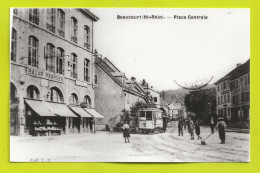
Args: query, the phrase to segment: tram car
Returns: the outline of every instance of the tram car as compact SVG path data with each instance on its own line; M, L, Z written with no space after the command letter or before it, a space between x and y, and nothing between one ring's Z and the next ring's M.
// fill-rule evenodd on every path
M148 108L144 109L141 109L139 112L139 132L144 133L158 133L163 131L163 121L162 110L155 108Z

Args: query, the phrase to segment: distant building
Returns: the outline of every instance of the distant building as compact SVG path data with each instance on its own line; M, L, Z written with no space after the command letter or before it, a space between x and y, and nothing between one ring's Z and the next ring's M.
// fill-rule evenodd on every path
M152 105L158 108L162 107L161 106L160 99L160 93L154 90L153 88L149 87L144 87L145 92L147 93L150 101Z
M126 77L124 73L119 70L113 63L106 58L103 59L96 56L95 61L95 86L96 84L95 91L95 107L97 111L106 117L98 122L99 125L107 125L105 124L114 125L120 120L120 116L123 114L122 110L130 111L131 106L137 102L142 102L146 103L146 97L145 92L141 86L136 82L135 77L130 80Z
M177 103L173 102L169 104L168 103L169 111L169 115L170 119L174 119L184 116L184 109L181 103Z
M250 117L250 60L249 60L243 64L237 64L237 67L222 78L215 82L217 95L216 93L217 105L217 114L232 122L243 121L249 121Z

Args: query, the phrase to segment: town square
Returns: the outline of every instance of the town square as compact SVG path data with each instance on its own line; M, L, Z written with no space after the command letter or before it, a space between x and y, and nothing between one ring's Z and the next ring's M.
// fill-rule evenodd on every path
M138 9L66 8L11 8L10 85L10 162L17 162L250 162L250 156L250 9Z

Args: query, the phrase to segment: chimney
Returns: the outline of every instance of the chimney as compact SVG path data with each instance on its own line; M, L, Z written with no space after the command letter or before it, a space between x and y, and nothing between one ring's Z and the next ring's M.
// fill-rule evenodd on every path
M136 78L135 77L131 77L132 82L133 81L136 81Z
M237 63L237 65L236 63L237 67L241 66L241 63Z

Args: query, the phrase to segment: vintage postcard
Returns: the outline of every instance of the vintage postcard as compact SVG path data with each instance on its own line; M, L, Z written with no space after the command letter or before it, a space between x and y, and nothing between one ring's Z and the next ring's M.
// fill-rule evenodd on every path
M153 8L11 8L10 13L11 24L10 29L10 162L16 162L250 162L250 9L197 9Z

